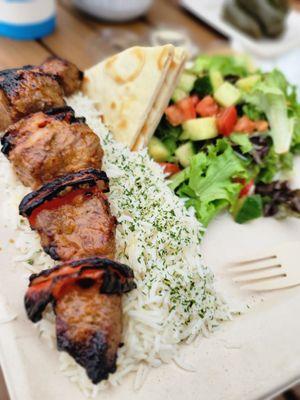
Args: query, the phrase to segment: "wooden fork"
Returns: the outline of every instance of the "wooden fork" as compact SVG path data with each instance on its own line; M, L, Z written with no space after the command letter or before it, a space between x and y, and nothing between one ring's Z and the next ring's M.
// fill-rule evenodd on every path
M232 274L234 275L233 280L240 285L242 289L257 291L267 291L281 289L300 285L300 242L289 242L278 246L265 254L261 254L253 259L232 263L229 269Z

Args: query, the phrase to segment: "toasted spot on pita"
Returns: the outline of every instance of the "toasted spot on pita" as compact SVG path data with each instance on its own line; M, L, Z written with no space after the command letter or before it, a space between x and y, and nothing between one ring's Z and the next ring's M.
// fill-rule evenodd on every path
M110 103L112 104L110 105L111 109L115 109L117 105L116 104L114 101Z
M170 69L174 69L178 67L177 61L176 63L173 59L170 64L170 68L169 66Z
M142 135L146 133L148 128L148 126L147 121L143 126L140 133Z
M113 80L119 84L123 84L135 80L140 73L144 65L145 61L145 53L139 48L135 47L131 49L131 57L130 58L131 66L129 63L123 64L118 64L119 59L116 55L107 60L105 67L105 71Z
M127 120L125 119L121 119L118 124L118 126L117 124L118 128L122 129L126 129L127 125Z

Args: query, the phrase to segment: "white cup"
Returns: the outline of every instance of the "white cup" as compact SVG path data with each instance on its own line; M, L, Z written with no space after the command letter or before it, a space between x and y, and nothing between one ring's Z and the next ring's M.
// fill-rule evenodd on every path
M93 16L99 17L99 18L111 21L118 22L130 20L138 17L146 13L152 4L153 0L73 0L73 2L78 8L87 13Z
M0 0L0 36L6 36L14 39L27 40L38 39L51 33L55 29L56 13L55 0L13 0L15 1Z

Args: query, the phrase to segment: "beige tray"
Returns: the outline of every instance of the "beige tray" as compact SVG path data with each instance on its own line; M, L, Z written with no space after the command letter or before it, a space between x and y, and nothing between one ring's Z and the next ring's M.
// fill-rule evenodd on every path
M300 221L295 219L279 222L272 219L259 220L244 226L237 225L226 216L222 216L209 227L202 247L206 262L214 269L217 279L217 284L233 307L242 301L251 305L249 312L222 326L220 330L209 338L200 338L196 343L184 348L183 352L185 360L196 367L196 372L192 373L183 371L174 365L167 365L151 371L146 382L140 391L134 392L132 388L132 377L128 378L123 385L100 395L98 399L109 400L175 400L179 399L192 400L249 400L267 397L292 384L300 377L300 287L264 296L254 296L249 293L242 295L231 282L226 271L226 265L229 261L253 255L256 250L284 241L300 239ZM1 235L0 240L1 279L0 284L0 363L3 369L12 400L84 400L83 396L76 386L60 373L58 363L58 352L50 349L39 339L38 334L32 323L26 319L23 307L23 296L26 285L25 273L12 265L13 244L8 242L15 234L3 225L3 217L0 216ZM0 201L6 201L0 193Z

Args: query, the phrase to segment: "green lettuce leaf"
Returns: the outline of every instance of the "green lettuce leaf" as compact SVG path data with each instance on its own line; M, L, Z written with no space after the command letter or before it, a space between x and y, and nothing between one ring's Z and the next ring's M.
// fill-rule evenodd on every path
M242 77L248 75L251 68L249 60L246 56L240 55L200 55L196 60L191 70L194 73L199 74L210 71L212 69L218 70L223 76L232 75L236 75Z
M288 101L291 101L290 96L293 98L294 94L289 92L289 86L284 76L281 72L276 70L264 75L264 79L256 84L250 93L244 95L244 100L253 105L259 110L261 110L266 115L270 125L270 131L269 133L273 140L274 148L276 153L280 154L288 152L290 148L292 140L295 122L294 117L290 115L288 108Z
M244 154L248 153L252 150L253 146L253 145L250 140L248 135L246 134L237 133L233 133L230 135L230 139L232 142L240 147L242 153Z
M251 104L244 104L242 108L243 113L247 116L252 120L254 121L266 119L266 118L263 112L261 111L255 106Z
M218 139L216 144L207 146L206 152L201 152L194 156L191 160L190 166L175 176L170 185L173 189L177 189L177 194L182 197L187 198L186 205L194 207L198 218L206 227L211 219L223 209L227 207L232 208L238 197L242 185L233 179L236 178L247 178L247 173L242 161L235 153L227 139Z

